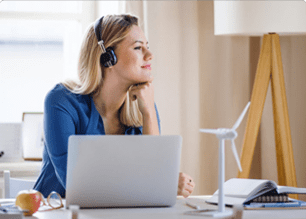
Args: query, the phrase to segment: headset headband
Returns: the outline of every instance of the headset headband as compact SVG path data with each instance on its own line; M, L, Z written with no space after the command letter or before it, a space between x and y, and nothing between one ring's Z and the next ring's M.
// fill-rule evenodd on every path
M104 16L100 17L102 18L97 19L96 23L95 21L94 29L96 37L98 41L98 43L100 46L102 50L102 53L105 53L106 51L105 47L104 46L104 41L102 40L101 33L101 27Z
M109 67L115 65L117 62L117 58L113 50L113 48L109 47L106 50L104 46L104 41L102 40L101 33L102 32L101 29L102 23L104 16L100 17L102 18L97 19L94 25L94 29L96 37L100 46L102 50L102 53L100 57L100 63L105 67Z
M95 23L94 28L95 34L97 38L98 42L100 42L102 40L100 35L101 33L101 27L102 21L104 17L103 15L102 17L98 19Z

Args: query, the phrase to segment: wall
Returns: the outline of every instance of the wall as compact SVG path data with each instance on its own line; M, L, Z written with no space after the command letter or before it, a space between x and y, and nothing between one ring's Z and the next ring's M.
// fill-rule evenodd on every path
M200 85L200 120L201 128L229 128L233 126L250 98L250 92L249 94L251 80L249 72L250 66L249 60L250 44L250 39L247 37L238 37L214 36L213 15L213 1L199 1L198 6L199 31L199 45ZM207 134L201 134L200 143L201 147L199 151L201 158L200 168L201 172L200 190L199 194L211 194L217 190L218 186L218 147L219 142L215 135ZM238 172L238 168L230 147L230 142L225 141L225 179L236 177ZM237 130L238 136L235 142L239 155L241 150L244 131L246 124L246 119L244 119Z
M217 36L213 36L213 2L209 1L198 2L199 24L200 38L200 51L201 89L200 87L201 126L206 128L231 127L241 110L244 104L250 99L261 43L261 39L257 37L239 37ZM305 173L306 161L304 158L306 151L304 144L305 137L303 135L306 130L306 115L304 110L306 106L306 100L304 96L306 92L305 84L306 80L306 51L305 36L281 36L280 39L287 97L291 131L293 148L297 178L297 183L299 187L306 187L306 178ZM258 138L252 165L250 178L265 178L277 181L277 175L274 136L274 132L272 108L271 92L269 88L261 121L260 133ZM218 142L214 136L203 136L201 138L201 152L202 156L200 169L203 170L202 180L203 184L200 190L200 194L212 194L217 188L217 144ZM226 152L226 179L236 177L238 172L230 150ZM238 131L238 137L235 142L239 153L241 152L246 122L245 119Z

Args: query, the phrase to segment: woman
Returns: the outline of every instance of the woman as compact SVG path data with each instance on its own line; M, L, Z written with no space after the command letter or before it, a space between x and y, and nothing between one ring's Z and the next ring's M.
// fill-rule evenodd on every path
M79 134L124 134L135 135L139 134L160 135L160 124L158 112L154 102L153 78L151 74L151 61L153 56L148 47L148 43L144 34L138 25L138 19L130 15L109 15L96 21L94 25L89 26L81 47L78 68L80 84L70 81L56 85L47 95L45 100L44 119L45 144L42 171L34 187L46 197L52 191L58 192L61 196L65 197L67 162L67 146L69 136ZM180 172L178 194L186 197L191 194L195 185L191 177Z

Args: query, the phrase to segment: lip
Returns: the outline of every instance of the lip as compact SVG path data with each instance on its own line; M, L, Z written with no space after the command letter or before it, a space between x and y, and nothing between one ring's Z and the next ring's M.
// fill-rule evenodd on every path
M140 66L143 68L147 68L145 69L151 70L151 64L147 64L149 65Z

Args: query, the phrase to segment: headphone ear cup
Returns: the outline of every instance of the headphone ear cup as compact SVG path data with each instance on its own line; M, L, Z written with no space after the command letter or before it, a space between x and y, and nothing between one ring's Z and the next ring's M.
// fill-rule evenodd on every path
M117 58L112 47L109 47L107 48L105 53L101 54L100 59L100 63L105 67L110 67L116 64L117 62Z
M109 49L109 51L107 50L111 55L112 59L111 60L112 66L116 64L117 62L117 58L114 51L112 47L107 48Z

